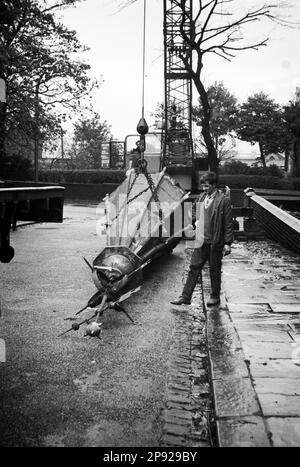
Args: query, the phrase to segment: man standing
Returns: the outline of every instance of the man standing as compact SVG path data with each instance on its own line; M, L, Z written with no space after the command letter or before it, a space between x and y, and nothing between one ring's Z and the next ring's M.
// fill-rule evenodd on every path
M210 267L211 291L210 298L207 303L209 307L220 303L221 276L221 265L223 255L228 255L231 251L231 247L234 237L231 206L229 197L225 195L217 189L217 175L213 172L208 172L201 177L201 182L204 193L200 195L196 206L200 208L199 218L196 227L196 247L192 255L188 276L181 295L178 300L170 302L175 305L190 304L193 291L196 285L199 274L208 259Z

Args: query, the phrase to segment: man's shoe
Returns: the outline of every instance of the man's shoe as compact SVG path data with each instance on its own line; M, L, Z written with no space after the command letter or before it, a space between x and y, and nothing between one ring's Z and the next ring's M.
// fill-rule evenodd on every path
M210 298L207 302L207 306L211 306L218 305L220 302L220 298L218 298L210 297Z
M191 302L191 301L183 297L179 297L179 299L175 301L171 301L170 303L174 305L178 305L187 304L189 305Z

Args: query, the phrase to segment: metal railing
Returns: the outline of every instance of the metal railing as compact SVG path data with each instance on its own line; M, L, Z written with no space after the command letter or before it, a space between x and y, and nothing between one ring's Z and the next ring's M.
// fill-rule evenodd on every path
M250 198L250 205L253 209L254 216L263 227L266 234L269 238L279 243L297 253L300 254L300 220L296 218L264 198L255 194L254 189L246 189L245 194Z

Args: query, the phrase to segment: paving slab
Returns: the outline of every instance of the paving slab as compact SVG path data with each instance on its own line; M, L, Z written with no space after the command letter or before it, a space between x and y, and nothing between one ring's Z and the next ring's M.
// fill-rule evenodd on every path
M270 447L271 444L267 434L263 418L255 416L251 416L247 417L243 417L235 419L222 419L217 421L217 428L220 447Z
M262 330L258 330L254 328L250 325L248 329L244 326L237 326L238 333L242 341L245 340L251 343L259 342L288 343L292 344L293 340L287 331L281 331L279 330L275 331L271 329Z
M272 281L264 281L264 285L266 286L270 286L271 285L274 290L279 291L277 290L283 291L300 293L300 283L299 285L293 283L289 284L285 281L284 286L281 281L281 283L275 283Z
M250 242L234 245L230 261L223 260L222 288L226 301L229 318L223 325L235 329L237 337L231 339L233 349L228 348L229 338L224 346L224 359L228 354L231 360L229 366L223 365L223 370L230 370L232 375L231 387L228 383L229 376L227 372L222 373L222 367L217 360L218 368L213 383L216 400L218 433L221 446L263 446L268 445L279 446L300 446L300 296L299 257L280 247L269 243ZM249 377L235 377L233 368L235 351L244 358ZM221 340L222 334L226 336L229 331L218 329L217 334ZM219 350L211 353L212 357L218 357ZM258 407L257 413L250 414L251 410L255 410L256 402ZM248 412L246 417L240 416L243 410ZM255 439L251 439L251 433L257 433ZM238 362L242 369L242 357Z
M282 305L286 305L286 308L291 308L291 312L300 312L299 305L300 296L297 294L289 293L285 293L287 292L283 291L279 294L274 293L270 298L269 303L272 309L274 310L273 305L277 306L276 305L280 306Z
M291 417L295 416L300 417L300 399L299 395L293 396L279 394L267 393L269 394L259 393L259 399L264 416L268 417L275 416L287 417Z
M241 343L229 317L228 313L224 310L217 311L209 310L207 318L207 334L212 373L212 379L219 379L227 376L234 377L248 377L249 373L245 364L245 357L241 347Z
M289 293L283 290L279 294L274 292L270 298L269 304L271 308L271 311L274 310L273 306L278 307L282 306L283 310L285 307L286 309L290 308L290 313L300 313L299 304L300 299L300 295L291 292Z
M280 359L272 360L263 358L261 359L253 359L249 362L249 366L250 372L253 378L263 378L261 377L270 378L280 378L284 379L289 378L296 378L300 379L300 366L295 364L291 359Z
M289 317L288 324L289 328L295 333L300 333L300 321L299 316L295 315L290 315Z
M288 378L264 377L259 378L254 378L254 387L258 395L263 394L278 394L285 395L289 396L300 395L300 383L299 378L294 378L286 377Z
M300 297L298 297L296 303L284 303L282 302L278 303L274 303L274 301L270 302L270 306L273 313L296 313L300 314Z
M267 420L269 429L272 435L271 437L274 447L300 447L300 418L296 417L288 417L284 418L276 417L272 417Z
M286 320L282 319L278 320L277 317L270 319L264 318L257 321L249 319L241 320L235 318L238 318L234 315L231 315L234 323L235 327L241 330L253 331L257 331L261 332L265 331L276 332L290 332L291 328Z
M278 288L282 289L280 290L296 291L300 291L300 283L299 285L295 283L295 284L293 283L291 284L286 284L283 286L282 284L278 284Z
M249 374L241 344L227 309L207 309L207 332L209 348L209 353L213 379L212 384L215 403L215 411L219 442L220 446L270 446L263 421L261 412Z
M246 293L242 295L238 292L225 292L226 298L227 301L236 303L247 304L256 304L269 303L268 299L265 294L257 292L258 293L254 293L253 288L245 289L243 287L243 292L245 292ZM235 291L237 288L236 286Z
M274 324L282 324L289 325L291 321L291 317L289 315L288 320L286 315L282 314L273 314L269 313L263 314L264 313L258 314L254 314L250 316L240 313L241 314L236 313L231 315L231 317L234 323L242 322L245 324L249 323L250 324L254 323L267 324L265 325Z
M243 340L242 343L244 353L247 360L255 359L260 358L270 358L291 359L292 355L293 348L290 343L284 342L261 342L257 341Z
M244 378L228 378L218 379L213 381L216 414L217 418L230 417L240 417L248 415L255 415L259 414L260 410L250 377Z
M245 314L258 313L264 312L262 313L271 312L270 307L268 303L235 303L228 301L227 302L227 307L230 313L241 313Z

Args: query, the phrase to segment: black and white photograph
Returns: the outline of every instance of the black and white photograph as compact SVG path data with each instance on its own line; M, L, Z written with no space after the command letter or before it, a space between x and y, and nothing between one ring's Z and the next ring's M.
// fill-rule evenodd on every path
M110 464L186 463L196 465L221 448L300 447L300 0L31 0L0 0L0 448L54 448L50 450L25 450L23 460L39 454L41 463L60 456L61 448L97 448L92 450L68 450L74 461Z

